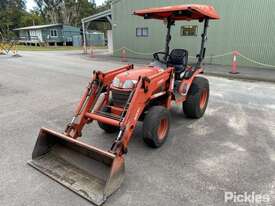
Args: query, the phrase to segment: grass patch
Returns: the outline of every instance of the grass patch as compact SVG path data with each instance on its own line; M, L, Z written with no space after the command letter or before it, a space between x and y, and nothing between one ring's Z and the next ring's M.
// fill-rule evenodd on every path
M66 46L49 46L47 47L33 46L17 45L17 50L22 51L57 51L74 50L81 50L84 48L80 47Z
M49 46L47 47L33 46L17 45L17 50L22 51L62 51L79 50L83 50L83 47L64 46ZM108 47L100 46L98 47L93 47L96 49L105 49Z

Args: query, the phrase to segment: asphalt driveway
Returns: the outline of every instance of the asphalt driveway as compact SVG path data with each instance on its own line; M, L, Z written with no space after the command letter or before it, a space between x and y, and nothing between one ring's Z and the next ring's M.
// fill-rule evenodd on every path
M174 106L171 112L173 117L171 133L165 145L159 149L148 148L143 142L141 136L142 126L141 122L137 127L126 158L126 178L120 190L115 193L105 204L115 206L131 205L136 206L157 205L161 206L198 205L249 205L240 203L224 202L224 192L266 194L270 199L269 203L259 205L275 205L275 84L232 80L214 77L209 77L211 88L211 95L208 108L204 117L199 120L186 119L179 106ZM31 157L31 153L41 126L48 127L62 132L67 122L71 119L74 107L77 103L84 88L87 84L92 70L105 70L123 65L124 63L112 60L98 60L83 56L75 52L24 52L22 58L15 58L0 56L0 206L51 206L56 205L77 206L92 205L90 203L30 167L26 163ZM98 128L97 124L93 123L84 130L82 140L102 148L109 148L113 136L105 133Z

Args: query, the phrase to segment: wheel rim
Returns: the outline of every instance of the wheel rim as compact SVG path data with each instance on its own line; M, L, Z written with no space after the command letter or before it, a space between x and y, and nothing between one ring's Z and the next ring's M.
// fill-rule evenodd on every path
M200 96L200 108L201 110L204 109L205 106L207 101L208 93L207 89L203 89L203 90Z
M162 119L160 122L160 124L157 132L158 134L158 138L159 140L163 140L165 137L167 133L168 129L168 121L165 117L165 119Z

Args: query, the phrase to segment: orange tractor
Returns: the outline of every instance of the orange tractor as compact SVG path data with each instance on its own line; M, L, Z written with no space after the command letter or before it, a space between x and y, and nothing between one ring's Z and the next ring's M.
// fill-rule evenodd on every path
M151 147L158 148L163 144L169 135L170 121L169 109L172 103L182 104L183 111L188 118L201 118L206 110L209 96L209 85L208 80L200 75L204 72L201 66L205 55L205 44L207 37L207 30L210 19L219 19L219 15L212 6L192 4L157 8L153 8L135 11L134 14L148 19L156 19L163 20L167 27L166 43L164 52L158 52L153 55L154 60L151 65L136 69L131 64L105 73L99 71L95 71L75 111L75 115L62 134L45 128L41 129L29 164L43 173L95 204L100 205L105 202L107 198L118 189L123 181L125 172L124 159L130 141L138 121L143 121L143 138L145 143ZM184 49L174 49L170 52L169 45L171 38L171 28L177 20L197 20L204 23L201 45L196 64L192 66L188 65L188 52ZM109 133L118 133L108 152L77 140L81 136L83 127L96 120L100 128Z

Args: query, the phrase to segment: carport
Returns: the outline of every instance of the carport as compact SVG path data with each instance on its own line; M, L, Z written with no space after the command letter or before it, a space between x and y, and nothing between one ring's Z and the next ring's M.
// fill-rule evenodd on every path
M84 18L81 20L82 24L83 34L85 34L87 33L87 29L91 22L95 21L100 22L106 22L106 21L110 23L112 27L112 13L111 9L109 9L85 18ZM108 35L107 33L108 39L108 48L111 52L113 49L112 30L108 30ZM86 35L83 35L83 43L84 51L86 54L87 50Z

